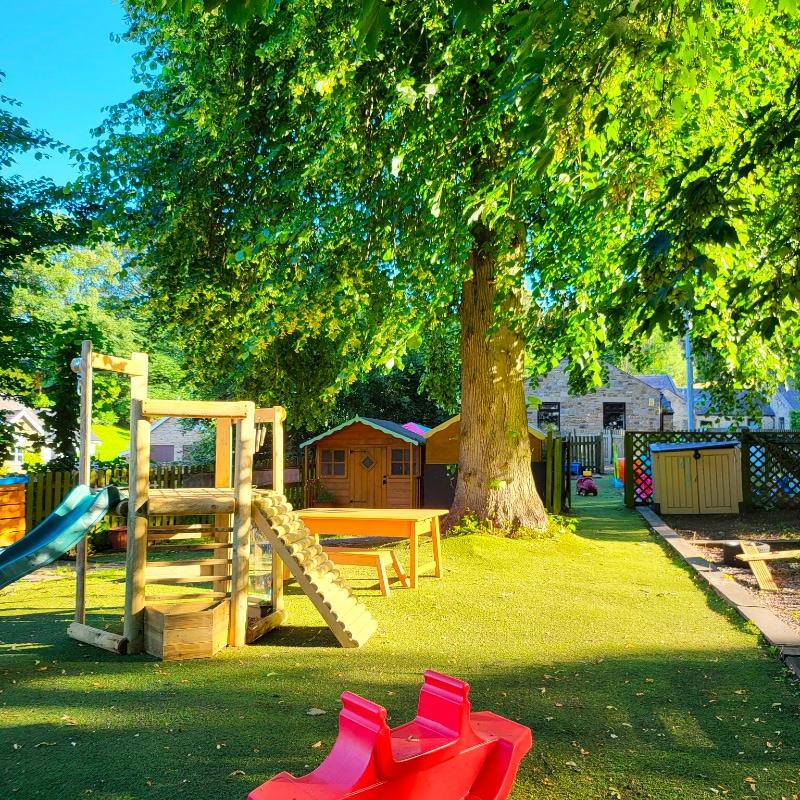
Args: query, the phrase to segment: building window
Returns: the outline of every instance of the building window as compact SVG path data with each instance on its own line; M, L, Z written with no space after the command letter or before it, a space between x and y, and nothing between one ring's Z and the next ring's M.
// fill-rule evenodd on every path
M345 476L346 472L345 450L341 449L323 449L321 452L321 472L322 476L332 476L341 477Z
M13 453L12 460L14 464L22 464L24 460L24 451L23 447L19 444L15 444L13 449Z
M544 430L551 428L560 429L560 402L541 402L537 411L537 423L538 427Z
M626 427L626 407L625 403L618 403L610 402L608 403L603 403L603 427L618 430L624 430Z
M411 463L409 450L404 448L393 448L391 452L391 476L399 476L410 475L410 467Z
M783 417L779 417L778 420L778 429L781 430L785 430L785 418Z

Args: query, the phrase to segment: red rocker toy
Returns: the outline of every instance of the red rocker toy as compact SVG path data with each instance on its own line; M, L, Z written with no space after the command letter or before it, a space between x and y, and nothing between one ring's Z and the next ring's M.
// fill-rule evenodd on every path
M368 800L505 800L510 792L521 760L532 746L532 733L527 727L489 712L470 712L468 683L428 670L420 694L417 717L412 721L391 730L387 725L385 708L349 692L343 692L339 724L339 735L329 756L316 770L299 779L283 771L250 793L247 800L343 800L348 797Z

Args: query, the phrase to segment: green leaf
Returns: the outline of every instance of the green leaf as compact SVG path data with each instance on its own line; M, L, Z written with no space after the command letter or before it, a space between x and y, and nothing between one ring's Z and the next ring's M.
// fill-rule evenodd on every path
M491 0L454 0L453 5L453 10L455 13L457 29L466 29L472 32L476 32L480 29L483 18L491 13L493 4Z
M382 0L363 0L361 10L357 24L358 34L358 44L366 49L370 53L374 52L390 20L389 12Z

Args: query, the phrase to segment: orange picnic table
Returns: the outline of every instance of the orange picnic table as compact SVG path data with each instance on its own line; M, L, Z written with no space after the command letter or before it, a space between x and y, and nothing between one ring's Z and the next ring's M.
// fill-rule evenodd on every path
M412 589L417 587L417 580L419 572L433 568L435 577L442 577L439 518L449 513L447 509L308 508L297 510L300 517L312 534L357 537L392 537L408 539L410 546L409 583ZM431 535L434 562L418 565L419 540L420 535Z

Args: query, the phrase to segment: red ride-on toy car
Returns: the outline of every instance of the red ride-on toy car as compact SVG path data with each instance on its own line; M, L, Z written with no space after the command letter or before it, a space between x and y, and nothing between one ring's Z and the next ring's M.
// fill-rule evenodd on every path
M578 495L589 496L589 495L596 496L598 495L598 489L596 484L593 479L591 470L584 470L576 482L576 490Z

